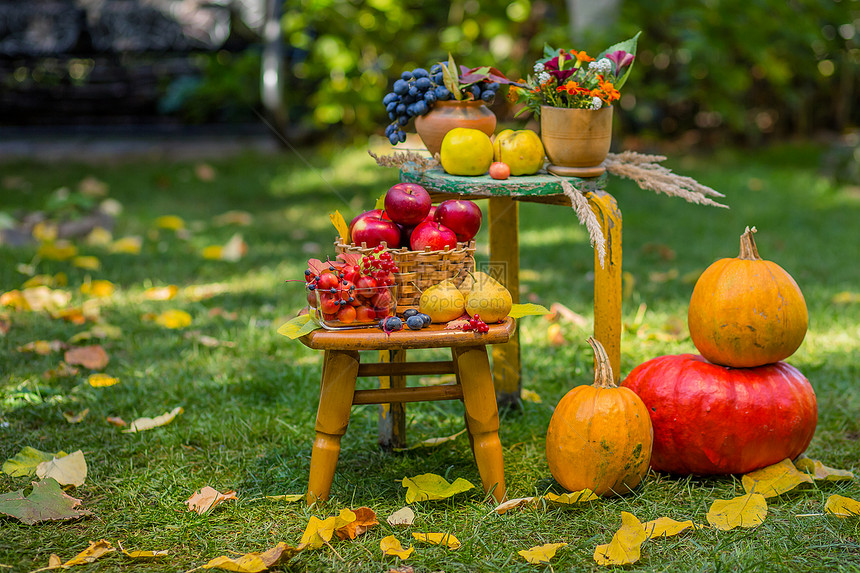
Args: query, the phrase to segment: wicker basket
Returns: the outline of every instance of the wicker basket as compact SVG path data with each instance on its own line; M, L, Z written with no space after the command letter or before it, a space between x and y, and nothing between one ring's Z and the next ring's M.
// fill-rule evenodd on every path
M412 251L405 248L385 250L391 253L393 259L399 270L395 275L395 281L398 286L397 293L398 311L417 307L422 291L446 279L450 280L459 286L468 274L474 270L474 262L475 242L471 240L468 244L460 243L453 249L438 250ZM370 256L374 251L374 247L367 247L364 242L360 245L346 244L337 239L335 245L337 253L352 253Z

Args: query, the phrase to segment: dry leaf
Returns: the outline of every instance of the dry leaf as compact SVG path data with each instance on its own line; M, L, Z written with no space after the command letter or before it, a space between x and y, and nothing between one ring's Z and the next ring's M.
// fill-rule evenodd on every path
M393 448L393 451L398 452L406 451L423 448L432 447L455 440L458 437L466 432L466 428L450 436L435 438L430 438L416 443L406 448Z
M16 348L17 352L32 352L41 355L45 355L65 349L67 344L59 340L53 340L49 341L43 340L38 340L27 343Z
M152 318L156 323L166 328L173 329L179 329L189 326L192 322L192 318L190 314L182 310L174 309L166 310Z
M148 550L128 551L124 548L121 542L118 542L118 547L121 552L128 557L134 559L147 559L167 556L170 551L164 550L152 551Z
M727 500L716 500L711 506L706 517L710 524L718 529L729 530L739 527L749 528L759 526L767 516L767 504L764 496L759 493L752 492L746 495Z
M101 264L98 258L94 256L77 256L72 258L72 265L78 268L81 268L87 270L100 270Z
M518 551L518 554L525 558L527 562L533 564L548 563L555 555L557 550L568 545L567 543L552 543L534 547L527 550L522 550Z
M524 401L530 402L538 404L542 403L542 399L535 391L528 389L522 389L521 394L521 399Z
M249 226L253 224L253 215L250 213L245 211L231 210L213 218L213 223L218 226L223 226L232 224L242 226Z
M561 494L547 493L544 495L544 499L551 502L564 505L572 505L595 500L599 498L591 489L585 489L580 491Z
M334 212L329 214L329 217L343 243L349 243L349 235L348 226L339 210L335 210Z
M111 543L103 539L97 542L92 542L91 540L89 547L70 560L63 564L62 567L65 568L77 565L92 563L100 557L107 553L115 551Z
M547 338L549 342L552 346L562 346L567 342L562 331L562 326L558 323L553 323L548 326L547 331Z
M185 229L185 223L182 218L174 215L166 215L157 218L155 221L155 227L165 229L177 231L175 230Z
M406 497L406 502L411 503L418 501L436 500L445 499L457 494L474 488L475 486L463 478L457 478L453 483L449 483L442 477L435 474L426 473L412 478L403 478L402 485L407 488Z
M450 550L455 550L461 547L461 542L456 537L449 533L412 533L412 537L418 541L438 545L442 545L447 546Z
M81 500L69 496L62 491L58 482L50 478L36 482L32 482L32 492L25 497L23 489L8 493L0 494L0 513L14 517L28 525L47 520L63 520L77 518L92 513L87 510L74 508L80 504Z
M407 506L400 509L390 515L386 520L389 525L394 526L410 526L414 523L415 514L413 510Z
M534 497L521 498L511 499L502 503L495 507L493 511L500 515L504 515L509 510L533 503L536 498Z
M43 274L33 276L22 284L21 288L26 289L41 286L45 286L53 288L65 286L69 283L65 273L60 272L55 275Z
M236 346L235 342L229 341L222 341L210 336L202 334L199 330L189 331L184 333L184 338L195 341L204 346L210 348L214 348L223 346L232 348Z
M410 546L408 549L404 549L400 541L393 536L387 536L380 540L380 548L382 551L383 555L399 557L401 559L407 559L415 550L415 548Z
M627 512L621 512L622 526L614 535L609 544L599 545L594 551L594 560L600 565L623 565L635 563L641 556L641 546L646 539L646 534L642 523L633 515Z
M93 297L102 298L106 298L112 296L115 291L115 285L111 282L107 280L93 280L84 282L80 287L81 294Z
M119 383L119 379L108 375L103 373L96 373L88 376L88 383L93 387L106 387L114 385Z
M222 493L209 486L205 486L200 491L196 492L185 502L188 507L188 511L194 511L201 515L208 513L213 510L216 506L225 501L237 499L236 492L232 490Z
M119 327L105 323L101 323L93 326L89 329L76 334L69 338L68 343L74 344L95 339L118 339L122 337L122 331Z
M546 315L550 313L550 311L541 305L533 303L517 303L512 305L512 307L508 315L511 318L518 319L527 316L535 316Z
M661 517L657 519L647 522L643 524L646 534L648 540L660 537L667 537L676 535L689 528L696 528L696 525L690 520L679 522L673 519L666 517Z
M122 431L125 433L131 433L148 430L168 424L178 415L184 412L183 407L176 407L171 411L154 418L144 417L133 420L130 425L129 429Z
M233 262L239 261L247 253L248 247L240 233L235 233L223 247L221 253L221 259L226 261Z
M36 287L10 291L0 295L0 305L4 306L8 306L20 311L31 311L35 312L44 311L50 312L59 310L65 307L71 300L72 295L67 291L59 289L54 289L44 286L38 286Z
M378 521L374 511L367 507L361 507L354 510L355 519L336 529L336 533L341 540L350 539L354 539L358 536L364 534L371 526L378 525Z
M109 249L111 253L128 254L136 255L140 254L142 246L142 238L138 236L129 236L118 239L112 243Z
M71 424L76 424L81 422L87 416L89 412L89 408L85 408L85 409L78 413L77 415L72 412L63 412L63 415L67 422Z
M778 463L749 473L742 477L742 485L747 493L754 491L762 495L766 498L778 496L791 490L803 483L813 483L813 479L806 473L800 472L788 458Z
M225 556L215 558L199 568L206 569L218 568L239 573L258 573L266 570L270 567L284 563L300 552L301 548L292 547L282 542L276 546L262 553L249 553L236 558L229 558Z
M143 294L147 300L172 300L178 293L178 286L174 285L168 285L161 287L152 287L145 290Z
M90 246L101 247L109 247L113 241L113 235L110 231L100 226L95 226L84 239L85 243Z
M42 479L53 478L61 485L73 485L77 487L81 486L85 481L87 474L87 466L85 458L81 450L77 450L71 454L40 463L36 469L36 476Z
M339 515L330 517L324 520L320 519L312 515L301 537L300 547L307 547L313 549L317 549L328 543L331 539L335 531L344 527L356 521L356 515L351 509L343 508Z
M75 257L78 253L78 248L65 240L48 241L41 244L37 251L37 257L45 260L64 261Z
M830 514L843 518L860 516L860 501L855 500L844 496L833 494L826 499L825 507L825 511Z
M305 498L305 494L283 494L285 495L269 496L264 496L264 500L265 499L276 501L293 502L301 501Z
M62 451L55 453L49 453L43 452L29 446L26 446L14 456L5 461L2 466L2 472L13 477L25 477L35 475L37 466L42 463L68 455L66 452Z
M42 376L49 380L56 378L75 376L79 373L79 369L70 366L61 360L56 368L45 371Z
M90 345L81 347L73 348L65 352L64 357L65 362L71 365L79 365L92 370L102 370L109 362L109 357L101 345Z
M105 418L109 424L120 427L124 427L128 425L128 423L124 421L121 417L109 416Z
M850 471L831 468L824 465L821 461L812 459L802 454L793 463L798 470L808 473L815 481L849 481L854 479L854 474Z

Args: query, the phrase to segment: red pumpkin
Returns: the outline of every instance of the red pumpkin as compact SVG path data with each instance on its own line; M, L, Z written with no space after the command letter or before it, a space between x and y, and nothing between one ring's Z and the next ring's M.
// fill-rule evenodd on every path
M637 393L647 407L655 430L651 466L655 470L678 474L721 474L746 473L796 456L805 451L813 436L817 422L817 403L814 391L806 378L795 368L784 362L754 368L734 369L711 364L700 355L685 354L658 357L637 366L621 384Z

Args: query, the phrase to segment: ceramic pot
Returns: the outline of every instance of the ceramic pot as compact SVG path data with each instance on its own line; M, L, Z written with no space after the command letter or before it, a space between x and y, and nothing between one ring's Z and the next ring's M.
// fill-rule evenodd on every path
M415 126L417 132L432 156L440 152L443 138L448 131L457 127L477 129L485 133L489 136L493 135L496 125L496 116L482 101L468 100L462 101L448 100L435 102L430 112L415 119Z
M560 108L548 106L541 106L541 139L550 163L547 167L547 171L562 176L585 177L596 177L604 172L605 168L601 166L610 149L612 129L612 106L605 106L598 110Z

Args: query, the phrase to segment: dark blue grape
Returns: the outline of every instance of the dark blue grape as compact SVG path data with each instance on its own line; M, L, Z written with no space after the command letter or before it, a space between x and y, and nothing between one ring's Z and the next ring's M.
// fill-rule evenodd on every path
M421 92L417 86L413 84L414 85L410 85L408 92L408 95L414 98L418 97L421 93Z
M399 142L398 133L400 132L392 132L392 133L388 135L388 139L391 145L395 145Z
M441 72L437 72L432 78L433 82L438 85L443 85L444 83L444 74Z
M389 112L388 115L391 120L395 120L396 119L398 114L397 115L396 111L391 111L393 112Z
M401 79L405 80L409 80L413 79L413 75L412 72L407 71L403 71L401 75Z
M450 91L446 87L442 86L438 86L435 88L435 92L437 100L444 101L450 99L451 95Z
M379 328L380 328L388 332L397 331L401 330L403 327L402 321L399 317L393 316L391 317L382 318L379 322Z
M406 324L409 329L414 330L421 330L424 326L424 321L421 317L416 315L417 316L411 316L406 319Z
M409 87L409 83L401 79L399 79L394 82L393 87L393 92L398 95L403 95L408 93Z
M383 104L387 105L393 101L395 101L399 99L397 94L393 92L389 92L383 99Z
M412 71L412 73L415 79L429 77L429 73L425 69L421 68L417 68Z
M484 86L484 89L494 91L494 92L498 90L500 86L498 82L490 82Z
M387 112L391 112L395 110L398 104L398 102L394 101L387 103L386 110Z
M432 321L430 316L426 314L422 313L421 313L417 316L420 316L424 321L425 326L429 326L430 325Z
M421 77L415 81L415 85L420 91L424 92L432 87L432 81L427 77Z
M412 308L408 308L410 309L407 309L402 313L404 318L408 318L412 316L418 315L419 313L418 309Z
M414 112L413 115L423 115L429 112L429 108L426 102L422 100L414 104L413 105Z
M430 73L433 74L441 73L442 69L441 65L437 63L430 67Z
M407 105L408 104L402 103L401 103L396 106L395 113L398 115L403 115L406 113Z
M390 124L386 127L385 132L385 136L390 136L397 128L395 124Z
M437 99L436 95L434 90L432 90L427 92L424 96L424 100L428 105L432 105Z
M486 90L481 93L481 100L482 100L487 103L493 103L495 98L495 91Z
M475 99L479 99L481 95L481 86L478 84L472 84L468 89L468 91L472 93L475 98Z
M404 142L406 139L406 133L402 130L398 132L398 136L399 142Z
M405 115L402 115L397 118L397 120L400 126L404 126L408 123L409 119L409 117Z
M403 103L407 105L415 102L416 98L408 94L403 96L401 100L402 102Z
M407 106L406 110L406 114L410 117L417 115L415 108L415 104L411 104Z

